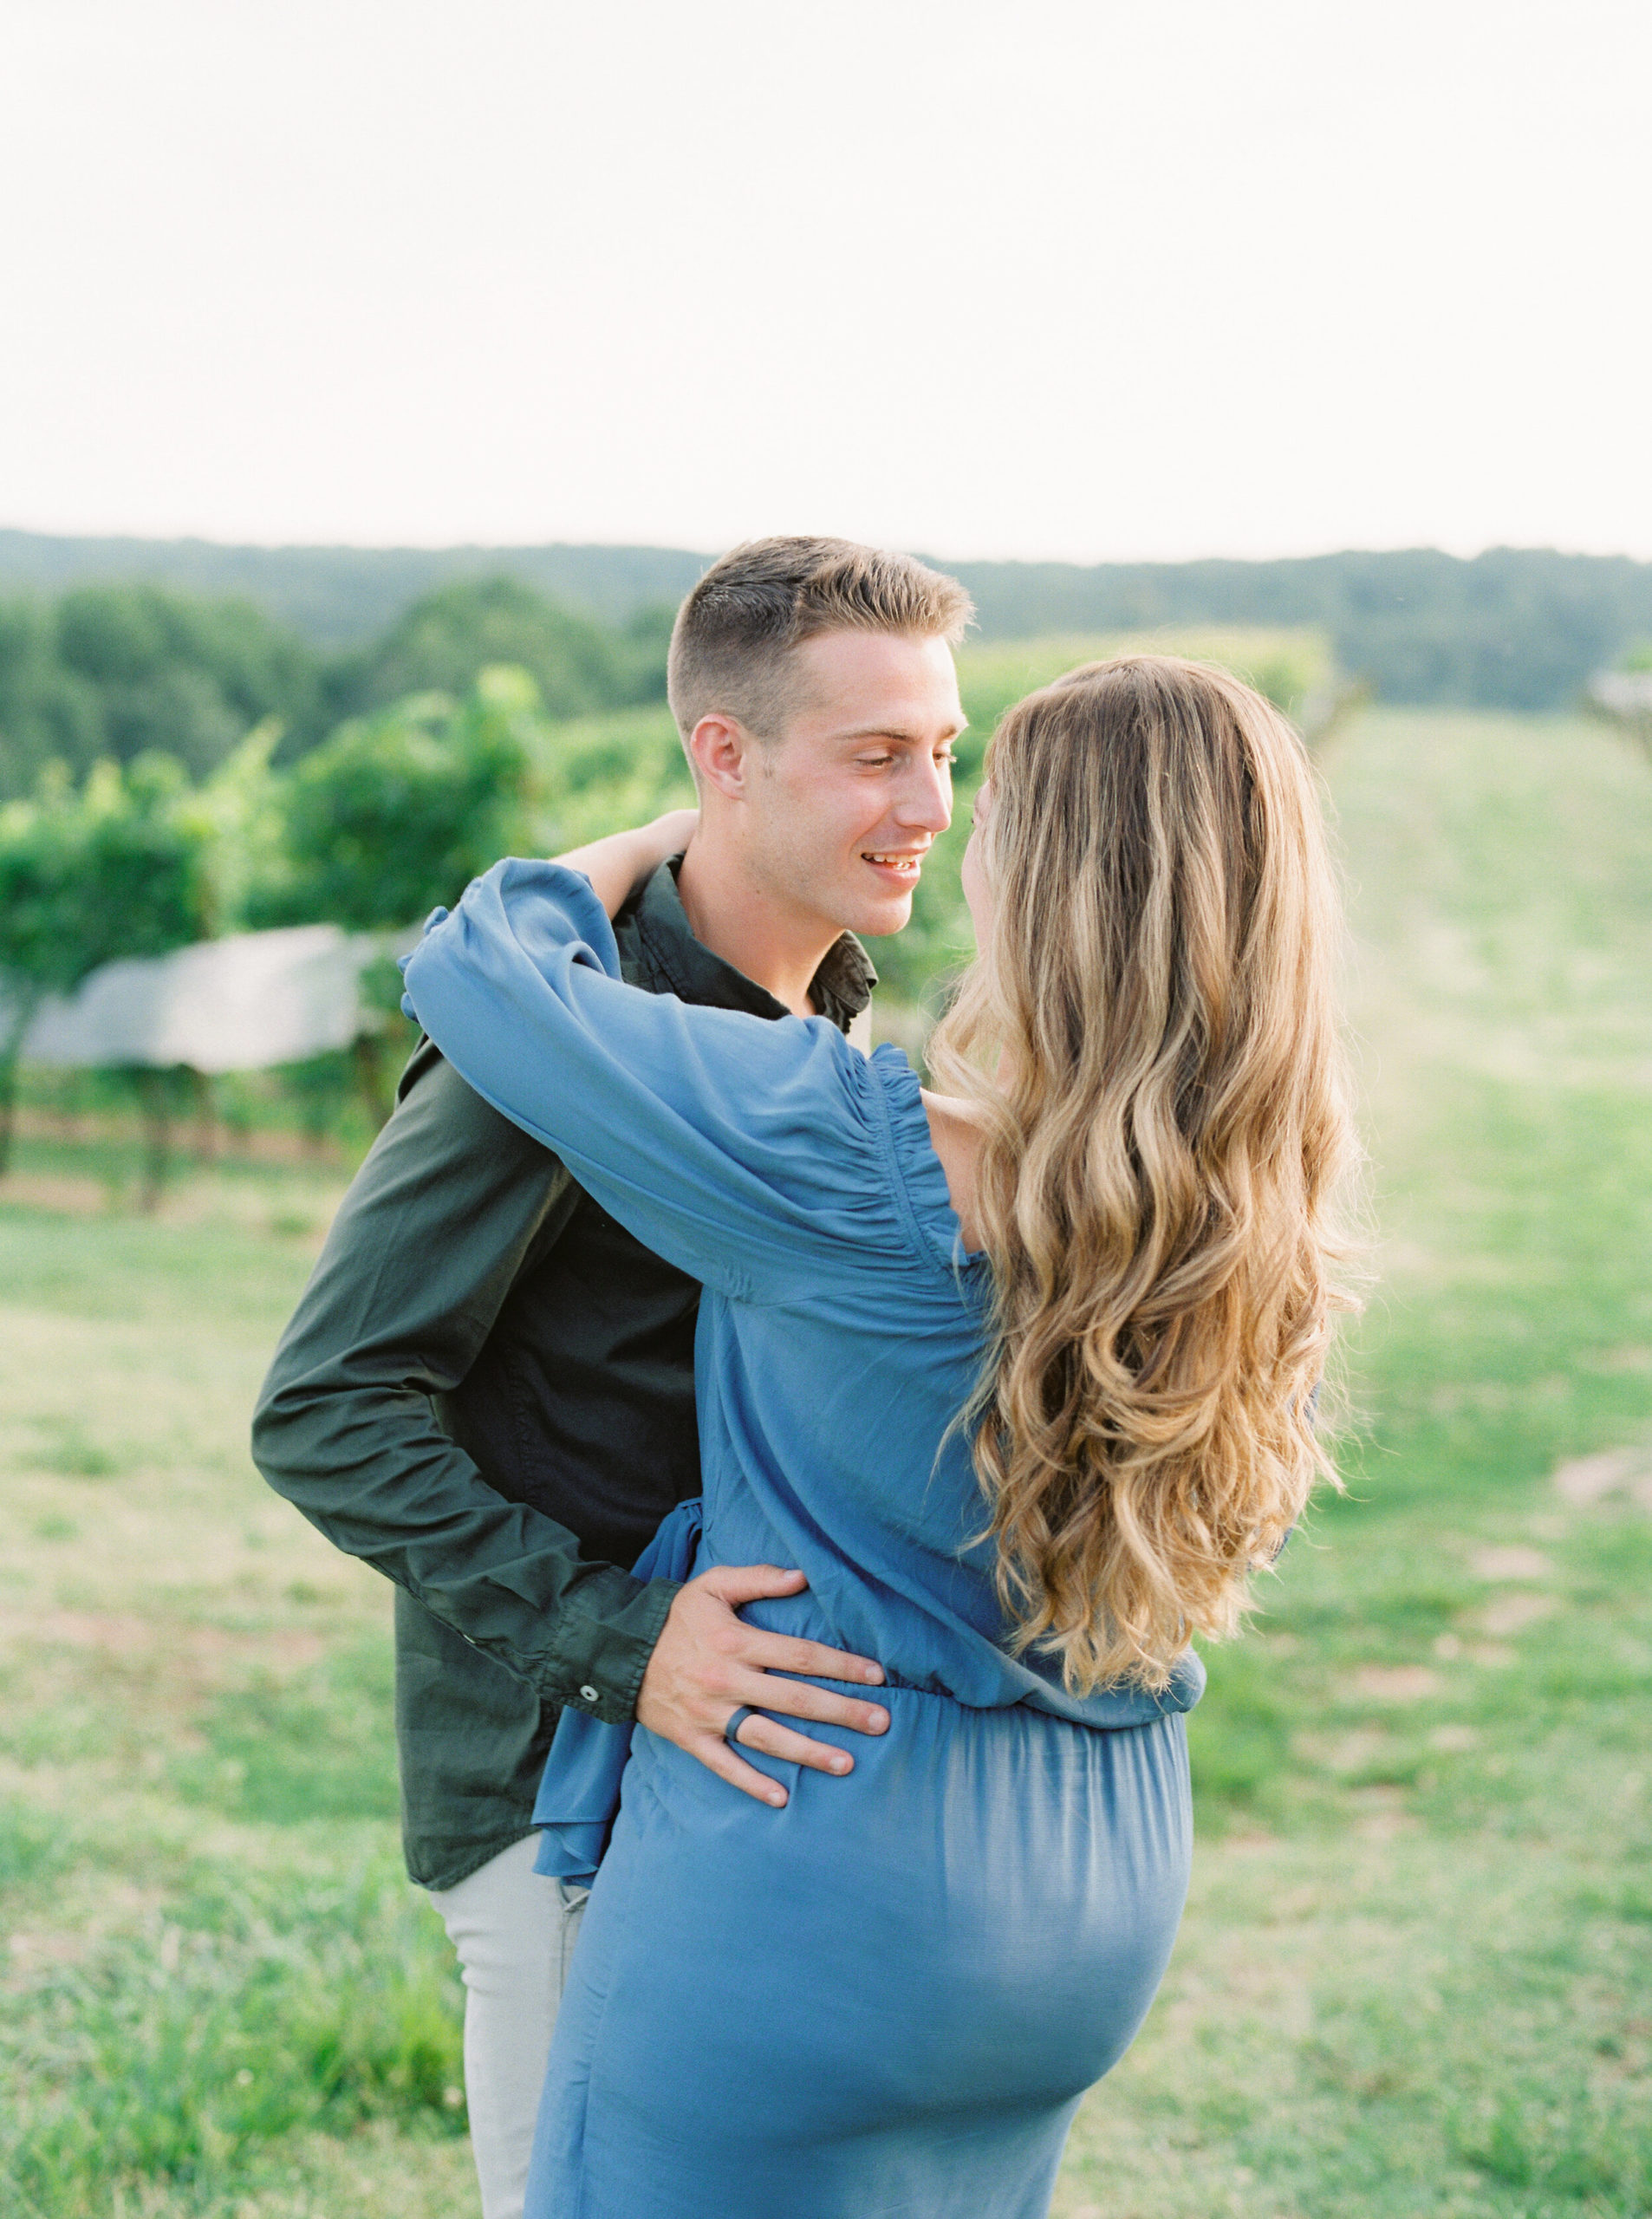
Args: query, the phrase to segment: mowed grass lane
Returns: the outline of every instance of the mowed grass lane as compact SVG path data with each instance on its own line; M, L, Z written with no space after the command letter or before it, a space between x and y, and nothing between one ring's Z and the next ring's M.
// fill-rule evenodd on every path
M1473 2219L1628 2218L1652 2210L1652 768L1589 725L1369 714L1329 753L1358 944L1353 986L1382 1274L1351 1366L1363 1438L1349 1445L1350 1490L1292 1543L1250 1639L1213 1657L1212 1692L1193 1722L1203 1830L1189 1916L1168 1981L1135 2051L1083 2107L1057 2207L1063 2219L1203 2219L1213 2212L1314 2219L1447 2213ZM1566 1469L1591 1453L1623 1448L1622 1462Z
M1335 742L1327 765L1356 901L1355 981L1382 1281L1356 1341L1351 1493L1294 1541L1252 1635L1213 1659L1212 1694L1194 1721L1201 1836L1192 1905L1167 1984L1135 2050L1082 2111L1057 2203L1061 2219L1442 2214L1628 2219L1652 2209L1649 1689L1652 1689L1652 1519L1631 1460L1553 1486L1557 1466L1649 1438L1652 1396L1652 771L1587 726L1370 714ZM0 1586L0 1868L8 1990L0 2020L0 2178L19 2213L446 2219L475 2209L459 2103L459 1995L435 1918L400 1880L394 1845L386 1591L266 1493L245 1461L246 1410L333 1196L313 1174L226 1167L185 1181L158 1223L0 1202L0 1471L9 1541ZM33 1144L22 1164L23 1194L95 1194L96 1160Z

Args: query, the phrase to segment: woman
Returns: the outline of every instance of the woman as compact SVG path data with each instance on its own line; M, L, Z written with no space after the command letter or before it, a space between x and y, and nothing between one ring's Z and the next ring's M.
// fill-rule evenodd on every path
M736 1721L743 1750L777 1780L773 1808L737 1793L674 1746L640 1729L556 2029L528 2207L541 2219L1025 2219L1044 2213L1073 2107L1133 2038L1167 1963L1186 1890L1190 1828L1183 1721L1204 1677L1189 1637L1232 1630L1250 1572L1275 1556L1322 1464L1309 1413L1335 1308L1333 1194L1349 1147L1331 1012L1336 903L1311 778L1294 735L1261 698L1221 673L1167 659L1134 658L1082 669L1011 711L993 739L963 878L981 953L930 1053L952 1093L927 1094L895 1050L863 1058L823 1020L764 1021L640 993L618 983L608 913L681 834L670 822L582 852L589 880L556 865L506 862L477 882L406 966L411 1006L472 1085L556 1150L616 1219L704 1282L697 1370L705 1489L700 1561L798 1565L805 1591L751 1610L767 1625L880 1658L891 1727L837 1780L763 1757L761 1721Z

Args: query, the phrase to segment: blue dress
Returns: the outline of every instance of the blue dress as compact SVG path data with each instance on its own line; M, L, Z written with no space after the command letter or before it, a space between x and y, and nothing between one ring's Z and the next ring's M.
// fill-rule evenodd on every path
M1123 1687L1074 1697L1049 1659L1008 1656L968 1443L953 1424L980 1370L988 1283L984 1261L965 1255L913 1070L892 1048L865 1058L825 1019L767 1019L680 1003L622 985L611 929L585 878L556 866L510 860L472 884L457 912L439 917L406 967L409 1006L457 1069L493 1105L556 1151L588 1192L644 1242L704 1282L696 1359L705 1493L699 1565L769 1562L804 1571L804 1593L749 1607L751 1621L878 1658L892 1725L879 1739L810 1727L853 1751L856 1769L842 1780L744 1752L789 1786L780 1812L733 1790L671 1743L636 1730L612 1839L592 1893L552 2048L528 2199L537 2219L1041 2219L1078 2098L1128 2046L1164 1972L1186 1893L1191 1829L1183 1720L1204 1680L1190 1656L1161 1697Z

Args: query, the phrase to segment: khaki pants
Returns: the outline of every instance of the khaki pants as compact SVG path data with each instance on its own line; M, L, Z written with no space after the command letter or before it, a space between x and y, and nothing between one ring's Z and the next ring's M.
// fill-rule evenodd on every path
M472 2137L485 2219L521 2219L537 2111L552 2033L588 1890L537 1874L532 1870L539 1842L537 1833L517 1843L451 1889L430 1891L460 1961L466 1993L464 2040L465 2073Z

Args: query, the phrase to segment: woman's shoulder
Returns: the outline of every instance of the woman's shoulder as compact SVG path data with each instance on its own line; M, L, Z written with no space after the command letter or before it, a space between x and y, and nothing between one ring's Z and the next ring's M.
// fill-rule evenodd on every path
M981 1247L976 1204L978 1172L985 1125L979 1105L965 1098L920 1089L920 1096L933 1154L940 1164L966 1251L974 1253Z
M972 1202L973 1146L969 1104L926 1091L902 1050L886 1043L862 1061L860 1083L870 1103L885 1151L887 1172L905 1215L912 1243L923 1256L951 1272L985 1261L971 1252L966 1231L972 1219L956 1202Z

